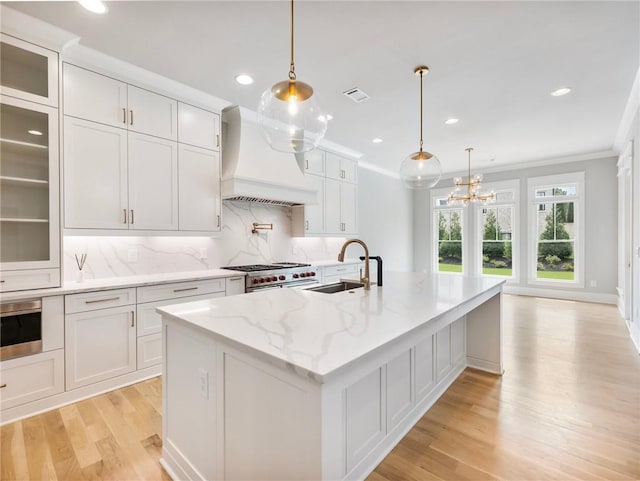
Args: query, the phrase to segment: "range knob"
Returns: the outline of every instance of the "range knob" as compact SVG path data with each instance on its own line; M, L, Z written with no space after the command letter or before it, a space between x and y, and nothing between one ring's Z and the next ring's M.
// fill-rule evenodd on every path
M258 284L259 283L259 279L255 278L252 280L253 285L254 284Z
M307 277L307 273L303 272L304 273L300 273L300 277Z
M295 279L299 278L299 274L295 273L291 276Z
M310 272L310 274L309 272L310 276L316 276L316 272Z
M270 280L272 281L276 281L278 280L277 276L272 276Z
M265 279L264 278L260 278L259 281L260 283L264 283L265 281Z
M279 280L283 281L287 278L283 275L280 275L279 278Z

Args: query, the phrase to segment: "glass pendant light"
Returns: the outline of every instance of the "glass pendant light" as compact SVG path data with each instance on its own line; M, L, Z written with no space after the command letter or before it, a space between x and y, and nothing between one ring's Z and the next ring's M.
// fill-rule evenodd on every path
M442 173L439 159L435 155L423 150L423 76L430 71L427 66L419 66L415 68L414 73L420 76L420 136L419 151L413 153L404 159L400 168L400 175L405 184L410 188L415 189L424 189L434 187L438 182Z
M317 104L312 87L296 78L294 59L294 2L291 0L290 68L288 79L277 83L263 93L258 109L258 118L262 128L263 136L274 150L292 153L300 153L309 151L315 148L326 133L328 118L322 112Z

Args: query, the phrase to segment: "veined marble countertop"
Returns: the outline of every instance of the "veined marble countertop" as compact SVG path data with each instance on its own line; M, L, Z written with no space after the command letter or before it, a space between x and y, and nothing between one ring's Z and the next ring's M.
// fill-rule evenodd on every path
M0 300L7 301L48 296L61 295L110 289L125 288L185 281L203 280L207 279L231 277L245 276L247 273L224 269L207 269L209 270L163 273L107 278L92 279L79 282L65 282L62 287L9 292L0 294Z
M371 290L357 289L352 292L328 294L297 289L280 289L161 307L157 311L170 318L192 324L212 334L250 348L276 360L285 362L303 375L309 375L321 383L331 373L379 347L426 323L436 319L465 302L493 289L498 293L505 280L448 275L431 275L415 273L385 272L385 282L383 287L372 286Z
M195 271L173 272L93 279L87 279L81 282L65 282L62 287L38 289L0 293L0 301L7 302L17 300L94 291L110 289L133 287L176 282L202 280L229 277L246 276L245 272L236 271L225 269L208 269ZM334 265L341 263L336 261L317 261L308 263L315 266ZM359 263L359 259L345 259L345 264Z

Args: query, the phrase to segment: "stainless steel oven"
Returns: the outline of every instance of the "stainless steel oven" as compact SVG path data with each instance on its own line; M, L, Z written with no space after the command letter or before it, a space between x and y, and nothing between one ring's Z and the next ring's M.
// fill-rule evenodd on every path
M5 360L36 353L42 352L42 299L34 299L0 304L0 360Z
M280 262L272 264L261 264L223 267L229 269L247 273L245 280L245 292L255 292L283 288L298 288L309 287L319 284L317 267L306 264L286 262Z

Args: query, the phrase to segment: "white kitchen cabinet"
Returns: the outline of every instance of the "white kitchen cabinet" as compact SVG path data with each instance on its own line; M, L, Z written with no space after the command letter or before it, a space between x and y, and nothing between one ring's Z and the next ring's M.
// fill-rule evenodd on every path
M108 308L70 314L65 316L65 349L66 389L69 390L128 373L136 370L136 327L135 304ZM102 295L108 294L108 291L102 291Z
M70 228L128 230L128 176L127 131L123 129L66 116L64 122L64 226Z
M245 276L239 276L237 277L225 278L225 292L226 296L237 295L245 293Z
M350 183L357 183L357 161L339 156L330 152L325 152L325 173L327 178L344 181Z
M357 175L357 162L318 149L305 154L305 165L306 177L318 191L318 204L310 204L302 206L294 206L292 210L292 233L293 237L316 236L336 236L357 235L358 229L358 198Z
M149 230L178 230L178 190L177 143L170 141L72 117L65 116L64 157L65 227L70 229Z
M414 405L413 384L412 357L412 351L409 349L388 362L386 366L386 397L387 407L386 411L387 421L387 431L390 431L398 425L402 420L406 416L410 413Z
M205 149L218 151L220 148L220 117L217 113L210 112L178 101L178 142Z
M435 357L436 361L436 379L438 383L452 370L451 355L451 333L450 324L444 328L438 331L435 336L436 342L436 353Z
M451 324L451 361L454 366L460 364L466 356L466 317L459 319Z
M322 284L330 284L339 282L343 279L359 280L359 272L363 265L359 263L355 264L350 264L338 263L340 264L329 266L324 266L320 268L322 272Z
M162 333L158 333L137 338L137 369L140 370L158 365L162 362Z
M64 349L59 349L3 361L0 365L0 409L6 409L57 394L64 391Z
M434 357L433 359L434 349L434 336L429 336L415 345L414 350L415 389L415 395L416 403L420 402L430 394L435 386Z
M0 82L0 95L9 96L58 108L58 54L50 50L2 33L0 37Z
M155 137L129 132L128 137L128 185L129 229L138 230L159 230L170 231L178 229L178 160L177 143Z
M164 96L70 64L64 63L63 70L64 114L83 119L171 140L177 140L177 101Z
M303 154L304 170L305 174L312 174L325 177L325 152L319 149L315 149L310 151Z
M200 231L219 232L221 228L220 162L220 157L218 152L195 147L190 145L180 144L178 158L178 175L179 183L178 187L179 197L178 201L179 211L179 231Z
M3 34L0 43L0 60L2 75L0 79L0 205L0 292L17 290L60 286L59 161L59 116L57 107L57 54Z

